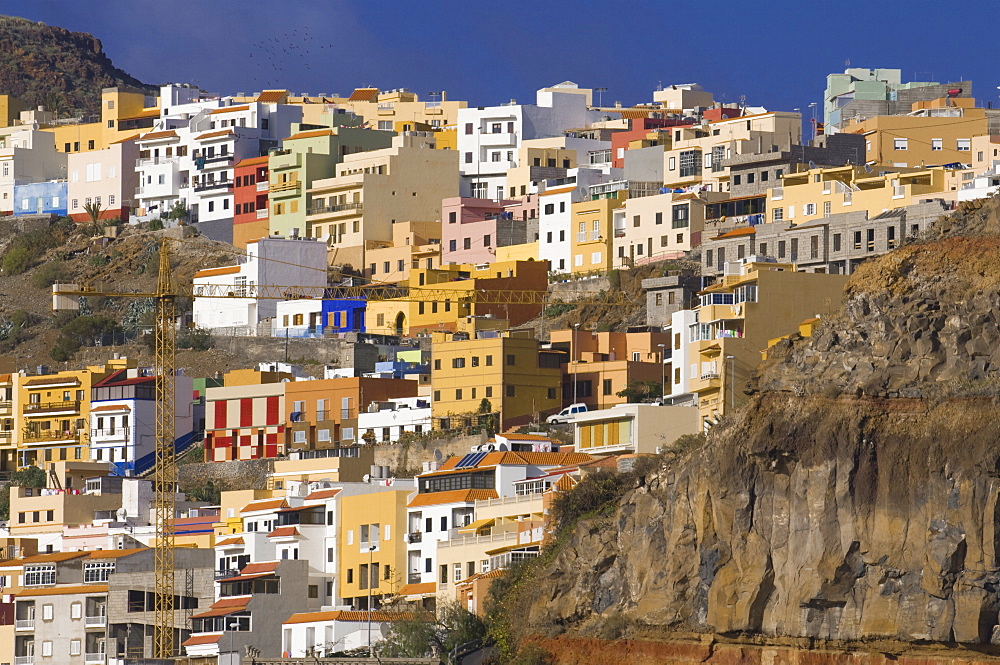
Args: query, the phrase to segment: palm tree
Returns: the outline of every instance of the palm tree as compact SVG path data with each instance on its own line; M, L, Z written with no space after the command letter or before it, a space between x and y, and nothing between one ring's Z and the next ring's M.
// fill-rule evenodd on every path
M88 215L90 222L90 232L94 235L96 235L103 229L103 225L101 221L101 216L106 209L102 207L100 203L95 201L96 202L86 202L84 205L84 212Z

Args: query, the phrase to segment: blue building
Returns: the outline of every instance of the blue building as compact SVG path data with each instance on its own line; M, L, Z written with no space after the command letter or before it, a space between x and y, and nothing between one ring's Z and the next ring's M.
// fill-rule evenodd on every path
M323 300L322 307L323 319L326 324L325 331L330 332L365 332L365 315L367 303L361 300L349 300L336 299L332 300Z
M68 213L67 188L67 181L51 181L14 185L14 216L19 216L39 214L54 214L65 217Z

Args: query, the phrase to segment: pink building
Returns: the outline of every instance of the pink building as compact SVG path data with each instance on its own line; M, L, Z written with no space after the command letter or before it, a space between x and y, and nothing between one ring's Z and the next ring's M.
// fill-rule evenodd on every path
M454 197L442 200L442 237L441 264L481 264L495 261L495 248L536 241L538 231L538 194L531 194L517 199L506 199L495 201L487 199Z

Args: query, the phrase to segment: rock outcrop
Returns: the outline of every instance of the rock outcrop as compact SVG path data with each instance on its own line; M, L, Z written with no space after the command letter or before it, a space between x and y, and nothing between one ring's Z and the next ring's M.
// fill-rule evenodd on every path
M850 281L845 309L826 320L812 338L786 341L773 351L748 389L751 396L744 408L715 427L704 447L648 475L611 516L582 522L530 584L536 601L527 610L528 629L538 635L591 636L606 633L606 625L626 626L618 633L656 639L691 633L753 636L766 640L795 639L961 643L987 646L1000 642L1000 356L1000 243L995 200L940 223L941 236L907 246L864 266Z

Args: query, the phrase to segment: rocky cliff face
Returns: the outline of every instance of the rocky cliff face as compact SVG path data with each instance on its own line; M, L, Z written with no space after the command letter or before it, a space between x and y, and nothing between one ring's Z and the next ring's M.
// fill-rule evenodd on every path
M527 623L533 633L618 636L607 632L659 639L690 632L781 638L997 643L1000 594L1000 330L995 305L1000 297L1000 238L995 237L996 204L939 224L942 235L868 263L851 281L844 312L827 320L812 339L788 341L774 352L749 390L753 395L744 409L715 428L703 448L648 475L611 517L582 522L533 584Z

